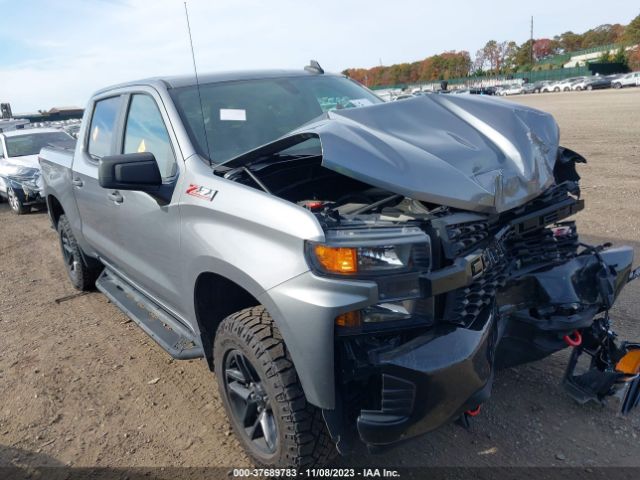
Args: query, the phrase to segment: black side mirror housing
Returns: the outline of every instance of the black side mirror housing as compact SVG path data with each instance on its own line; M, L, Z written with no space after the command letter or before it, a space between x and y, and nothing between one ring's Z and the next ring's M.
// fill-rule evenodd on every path
M143 152L106 156L100 159L99 164L98 178L100 186L107 189L140 191L147 193L161 203L169 203L173 190L173 184L163 184L161 174L156 160L153 154L149 152Z

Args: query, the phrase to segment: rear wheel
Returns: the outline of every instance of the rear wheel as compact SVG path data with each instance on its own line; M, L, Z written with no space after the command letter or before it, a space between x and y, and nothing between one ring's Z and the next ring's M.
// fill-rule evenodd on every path
M335 447L327 431L320 409L307 402L293 364L279 331L267 311L262 307L253 307L230 315L219 325L215 339L214 354L215 373L221 397L234 431L246 451L256 464L262 466L289 468L312 467L326 463L336 455Z
M29 206L25 206L22 201L18 196L14 189L10 187L7 187L7 194L8 202L12 211L17 215L22 215L30 212L31 208Z
M76 289L83 291L87 291L92 290L95 286L95 282L101 270L98 266L92 266L88 265L83 256L71 229L69 222L66 215L61 215L58 221L58 231L61 250L67 273L71 282Z

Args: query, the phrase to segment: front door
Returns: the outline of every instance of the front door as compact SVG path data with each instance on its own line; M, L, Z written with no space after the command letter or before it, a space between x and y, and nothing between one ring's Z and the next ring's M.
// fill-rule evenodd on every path
M182 288L181 279L179 228L180 169L184 168L182 161L178 162L179 149L162 103L156 92L152 88L141 87L140 92L134 92L127 96L126 114L120 132L118 153L150 152L155 155L164 183L175 186L172 200L166 206L144 192L119 190L121 198L118 227L121 244L117 252L116 266L131 281L149 295L166 307L179 305ZM184 317L185 312L168 309L179 316Z

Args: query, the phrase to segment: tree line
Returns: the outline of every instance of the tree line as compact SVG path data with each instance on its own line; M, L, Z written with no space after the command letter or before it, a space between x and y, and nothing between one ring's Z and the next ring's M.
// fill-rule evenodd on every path
M377 86L424 82L462 77L470 75L476 76L501 74L562 67L546 61L556 56L594 47L611 44L623 44L636 45L640 44L640 14L626 26L619 24L604 24L580 34L568 31L550 38L531 39L518 45L515 41L502 41L490 40L482 48L477 51L473 59L468 51L449 51L428 57L420 61L368 68L350 68L343 71L344 74L370 87ZM632 70L640 69L640 47L632 50L620 49L614 56L605 51L598 61L626 63Z

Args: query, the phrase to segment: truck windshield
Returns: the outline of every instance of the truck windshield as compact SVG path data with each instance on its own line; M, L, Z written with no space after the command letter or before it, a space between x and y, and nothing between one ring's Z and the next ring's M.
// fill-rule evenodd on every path
M365 106L383 102L379 98L358 84L344 77L319 75L308 76L258 79L205 84L200 86L202 110L196 86L181 87L172 90L171 95L193 142L199 154L215 163L220 163L275 140L302 125L330 110Z
M65 148L72 148L75 144L75 139L69 135L63 132L43 132L39 133L32 133L21 135L5 137L7 153L9 157L16 157L33 155L37 155L42 148L49 146L59 146Z

